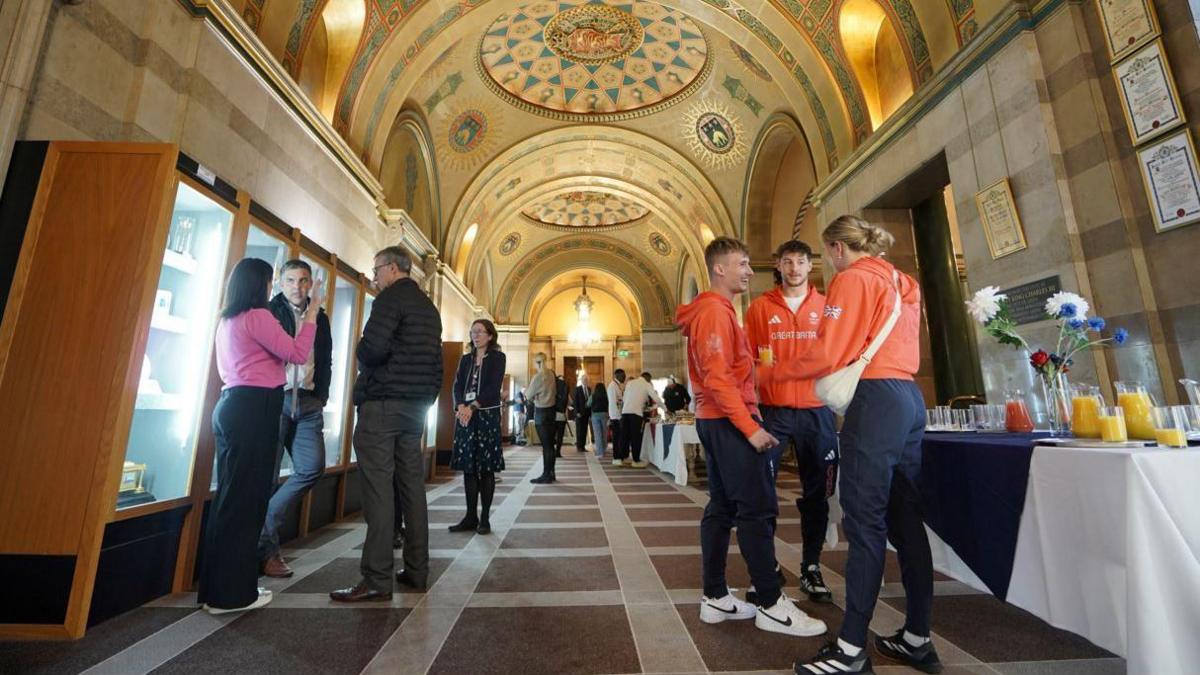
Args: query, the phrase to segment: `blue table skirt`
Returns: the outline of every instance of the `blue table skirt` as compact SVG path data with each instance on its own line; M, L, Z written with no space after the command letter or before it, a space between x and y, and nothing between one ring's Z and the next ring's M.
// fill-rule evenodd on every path
M927 433L923 443L923 463L920 484L927 525L945 541L998 598L1005 599L1009 585L1035 441L1044 434Z
M664 423L659 426L659 429L663 435L664 458L669 456L675 423Z

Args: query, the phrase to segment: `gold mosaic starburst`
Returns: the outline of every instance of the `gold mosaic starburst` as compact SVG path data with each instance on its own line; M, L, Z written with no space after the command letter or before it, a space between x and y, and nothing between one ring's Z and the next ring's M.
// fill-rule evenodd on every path
M489 157L498 146L502 129L501 117L482 100L470 99L459 101L452 99L453 106L442 106L445 111L433 128L440 164L456 171L470 170Z
M692 105L681 117L680 133L695 157L710 168L722 170L736 166L744 160L747 154L747 143L744 128L739 119L726 104L710 99Z

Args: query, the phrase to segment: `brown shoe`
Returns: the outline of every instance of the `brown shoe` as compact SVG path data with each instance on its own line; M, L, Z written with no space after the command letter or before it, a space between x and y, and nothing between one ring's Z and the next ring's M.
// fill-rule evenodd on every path
M330 597L333 601L342 602L387 601L392 600L392 593L372 590L367 586L365 581L360 581L358 584L350 588L337 590L330 593Z
M263 575L273 578L288 578L293 576L294 572L280 556L277 554L266 560L263 564Z

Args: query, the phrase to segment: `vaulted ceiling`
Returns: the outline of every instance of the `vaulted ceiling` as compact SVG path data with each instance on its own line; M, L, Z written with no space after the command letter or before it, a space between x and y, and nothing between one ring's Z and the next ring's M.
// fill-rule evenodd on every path
M383 184L389 206L418 212L427 235L492 310L503 300L529 306L539 288L525 288L534 271L527 256L576 240L589 242L591 253L643 278L625 281L649 290L659 283L668 302L679 300L687 280L702 275L695 262L707 238L721 234L745 235L759 221L776 223L762 241L789 235L788 219L763 208L763 200L795 212L805 194L942 66L1007 0L296 0L228 0ZM781 180L776 171L797 171L795 180ZM520 289L527 297L503 297ZM750 184L769 179L768 188Z

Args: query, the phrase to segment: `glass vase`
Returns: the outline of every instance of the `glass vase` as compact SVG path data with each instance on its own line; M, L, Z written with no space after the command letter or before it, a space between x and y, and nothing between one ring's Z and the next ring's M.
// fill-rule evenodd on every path
M1042 393L1042 401L1046 415L1047 425L1052 436L1063 437L1071 435L1071 405L1069 384L1064 373L1039 376Z

